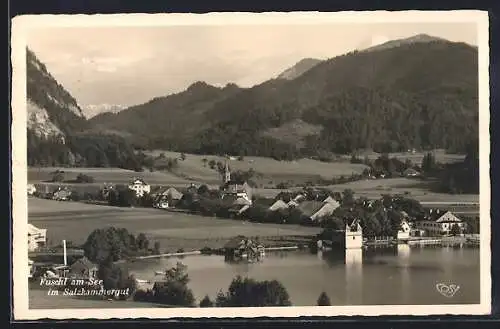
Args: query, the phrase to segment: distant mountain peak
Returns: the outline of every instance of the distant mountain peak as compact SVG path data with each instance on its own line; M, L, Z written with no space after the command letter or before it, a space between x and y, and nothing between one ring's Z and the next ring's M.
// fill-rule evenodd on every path
M126 108L127 106L116 104L109 104L103 103L105 104L90 104L84 107L84 113L87 119L91 118L99 114L106 113L106 112L113 113L117 113Z
M312 58L304 58L291 67L287 69L283 72L277 77L279 79L292 80L300 76L321 62L321 60Z
M361 51L374 51L392 48L398 47L404 45L418 43L426 43L438 41L448 41L448 40L423 33L409 37L398 39L391 40L379 43L373 41L383 37L372 37L372 40L369 46L365 46L361 47Z
M200 90L211 89L218 88L209 84L204 81L197 81L193 83L186 89L189 91Z

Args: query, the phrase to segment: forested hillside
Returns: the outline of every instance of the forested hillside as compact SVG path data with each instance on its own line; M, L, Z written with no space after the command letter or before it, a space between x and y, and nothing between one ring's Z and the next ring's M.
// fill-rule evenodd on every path
M198 81L183 93L155 99L147 103L124 110L117 114L98 115L89 122L103 129L125 131L131 134L133 142L148 148L161 148L194 153L222 153L269 156L277 158L290 158L321 153L349 153L361 148L371 148L379 152L401 151L411 148L422 149L443 148L456 152L463 152L471 139L478 135L478 93L477 48L465 44L430 38L416 42L401 42L396 46L359 52L353 52L321 62L294 79L272 79L254 87L246 89L231 85L221 89ZM302 134L291 122L301 122L305 130ZM286 131L291 125L295 130L292 135Z
M53 165L89 166L94 167L111 166L135 169L140 167L139 162L131 146L122 138L118 136L100 134L89 132L90 127L77 102L64 87L59 84L43 63L39 61L34 53L27 49L27 136L28 165L55 166Z

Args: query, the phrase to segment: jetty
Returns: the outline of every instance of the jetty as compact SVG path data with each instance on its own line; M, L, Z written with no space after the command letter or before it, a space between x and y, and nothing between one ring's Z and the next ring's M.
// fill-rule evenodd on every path
M201 253L201 251L192 251L188 252L184 252L168 253L159 254L143 256L138 256L133 259L150 259L154 258L173 257L185 256L194 255L200 255Z

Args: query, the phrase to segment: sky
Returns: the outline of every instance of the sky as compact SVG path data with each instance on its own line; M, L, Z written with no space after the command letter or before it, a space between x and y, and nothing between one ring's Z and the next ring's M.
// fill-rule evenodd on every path
M28 33L27 45L47 67L51 73L76 99L83 109L89 105L110 104L128 106L144 103L153 98L183 91L194 82L203 81L220 87L233 82L242 87L249 87L274 77L304 58L328 59L356 49L361 49L393 39L405 38L422 33L455 41L477 45L477 30L474 23L382 23L363 24L331 23L318 25L228 25L139 27L64 27L38 28Z

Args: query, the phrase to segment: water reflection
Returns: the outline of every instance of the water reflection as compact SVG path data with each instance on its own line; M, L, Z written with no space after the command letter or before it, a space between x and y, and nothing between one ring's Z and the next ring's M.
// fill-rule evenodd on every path
M409 264L410 266L410 254L411 250L409 245L405 244L399 244L397 247L397 252L400 264L401 264L401 272L400 289L402 293L402 303L406 304L410 303L410 295L409 293L411 289L409 289L411 284L410 273Z
M201 298L206 294L214 298L220 289L227 289L232 279L237 275L247 276L259 280L279 280L286 288L294 305L299 306L315 305L318 296L324 290L329 296L333 305L360 305L470 303L479 303L479 249L466 247L459 249L455 247L449 248L410 246L404 244L396 246L351 250L323 251L313 255L307 251L285 252L268 252L262 262L252 263L243 262L235 263L224 262L224 256L190 256L181 260L188 268L188 273L191 280L189 284L197 298ZM158 280L158 276L154 277L154 272L175 264L180 259L172 258L136 262L131 264L130 269L138 278ZM461 286L460 293L452 300L445 300L435 291L435 283L452 281Z
M363 304L363 282L362 278L363 266L363 249L346 249L345 252L345 262L346 300L347 304L355 305L356 304Z

